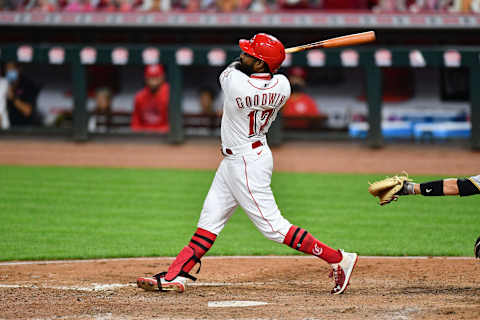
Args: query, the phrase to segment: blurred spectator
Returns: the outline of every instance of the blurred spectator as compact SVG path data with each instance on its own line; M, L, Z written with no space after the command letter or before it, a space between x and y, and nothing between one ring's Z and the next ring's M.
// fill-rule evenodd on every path
M267 2L267 0L252 0L250 4L249 2L248 9L249 11L258 13L263 12L269 11L269 6Z
M277 1L279 9L305 9L309 8L309 1L307 0L278 0L280 1Z
M0 129L1 129L5 130L9 128L9 120L6 102L7 102L8 83L6 79L2 77L0 77Z
M165 73L162 65L150 65L145 68L145 80L146 84L145 88L138 92L135 97L134 104L134 111L132 116L131 129L135 131L155 131L164 133L169 131L168 111L169 103L170 86L165 80Z
M232 12L243 9L245 9L252 3L257 1L253 0L181 0L177 2L181 5L179 7L189 12L204 11ZM263 0L258 1L263 2Z
M68 4L68 0L56 0L56 4L57 10L62 11L65 9Z
M451 1L449 0L416 0L416 1L408 6L409 11L413 12L430 11L446 11ZM406 0L403 1L406 2Z
M453 0L448 10L451 12L468 13L472 12L475 13L479 13L480 11L480 0Z
M207 9L208 7L213 5L213 0L209 1L206 4L202 5L202 4L207 1L199 0L185 0L181 2L181 8L183 8L188 12L194 12Z
M24 1L25 0L0 0L0 11L7 10L18 10L22 8Z
M378 12L394 12L396 11L401 12L408 11L413 13L424 12L447 12L445 11L468 13L472 8L474 2L478 2L480 0L379 0L378 5L373 8L373 11Z
M139 9L142 11L163 11L163 12L172 10L171 9L171 1L169 0L143 0L143 4L141 8Z
M73 0L65 7L64 11L67 12L91 12L95 10L94 5L93 7L90 1L91 0Z
M0 0L0 11L12 10L13 8L12 9L11 2L8 0Z
M480 0L472 0L470 4L470 10L475 13L480 13Z
M130 0L100 0L100 1L97 6L97 11L108 12L130 12L134 9Z
M304 92L306 85L306 77L307 75L305 69L298 67L294 67L289 70L288 75L292 90L291 96L284 106L282 113L285 119L284 123L285 127L304 128L308 128L312 122L307 119L287 119L290 118L325 118L325 116L319 111L313 98Z
M133 7L133 4L128 0L114 0L114 6L117 12L128 12L132 11Z
M90 132L108 132L111 127L112 123L112 93L110 89L106 88L99 88L96 93L95 100L95 107L90 117L89 121L88 128Z
M204 87L200 89L199 96L201 110L201 114L209 116L212 116L217 114L214 107L215 93L213 89L209 87Z
M216 0L216 7L218 12L226 13L230 13L236 11L240 9L240 0Z
M200 87L199 93L199 97L198 101L201 109L197 112L191 112L193 113L186 112L184 115L184 127L189 128L194 132L198 134L205 134L209 135L213 133L216 129L220 127L221 119L221 111L215 109L214 103L215 99L215 91L210 87Z
M39 88L29 79L22 74L20 69L16 62L7 62L5 66L6 78L8 82L7 97L7 108L11 127L20 126L27 126L39 124L40 120L36 110L36 102L39 90Z
M404 11L406 10L405 1L403 0L379 0L378 3L373 9L374 12L387 12L400 11Z
M368 8L368 0L324 0L323 3L323 8L329 10L367 10ZM389 0L392 1L396 1L394 0Z
M56 11L56 8L54 4L53 4L48 0L31 0L26 6L26 10L29 10L37 12L46 12L44 13L52 12Z

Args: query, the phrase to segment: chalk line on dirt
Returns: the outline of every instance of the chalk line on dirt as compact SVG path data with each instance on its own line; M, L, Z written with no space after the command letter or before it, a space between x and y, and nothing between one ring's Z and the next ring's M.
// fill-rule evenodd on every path
M43 285L21 284L0 284L0 289L5 288L15 288L38 289L48 289L61 290L84 291L92 292L95 291L107 291L114 290L119 288L132 287L136 287L136 284L132 283L121 283L103 284L93 283L88 286L55 286ZM202 287L224 287L247 286L255 286L268 284L265 282L240 282L236 283L230 282L189 282L187 286Z
M227 301L209 301L207 305L210 307L218 308L219 307L244 307L261 306L269 304L267 302L257 301L247 301L233 300L229 300Z

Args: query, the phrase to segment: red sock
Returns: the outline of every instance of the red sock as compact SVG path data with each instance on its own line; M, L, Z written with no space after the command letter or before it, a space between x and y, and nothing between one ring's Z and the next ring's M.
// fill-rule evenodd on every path
M195 256L199 259L204 256L205 253L211 248L213 244L216 239L216 235L206 230L199 228L198 227L196 231L188 245L190 247L194 250ZM196 265L196 261L192 260L184 266L183 271L188 272Z
M334 249L324 244L311 235L309 232L303 229L296 226L292 226L289 230L284 240L284 244L285 244L299 251L309 254L317 256L322 259L331 264L340 262L342 258L340 251Z

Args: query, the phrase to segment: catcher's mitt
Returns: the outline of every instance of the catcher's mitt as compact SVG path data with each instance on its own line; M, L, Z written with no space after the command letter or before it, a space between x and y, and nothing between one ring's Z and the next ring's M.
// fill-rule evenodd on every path
M480 258L480 237L478 237L475 244L474 249L474 253L476 258Z
M378 197L382 206L391 202L398 199L398 195L402 190L405 182L411 181L405 172L403 175L388 177L380 181L377 181L373 183L370 183L368 190L374 197Z

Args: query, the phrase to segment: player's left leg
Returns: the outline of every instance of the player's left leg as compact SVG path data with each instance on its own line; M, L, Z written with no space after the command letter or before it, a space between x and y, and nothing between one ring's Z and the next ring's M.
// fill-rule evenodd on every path
M235 184L232 188L234 195L251 220L264 236L276 242L285 244L299 251L316 256L327 262L332 266L335 279L335 286L332 291L333 294L339 294L345 291L358 258L357 254L336 250L321 242L307 231L288 222L280 213L270 186L272 167L273 167L271 153L268 147L259 156L255 153L244 156L239 168L230 172L234 178L230 180Z

